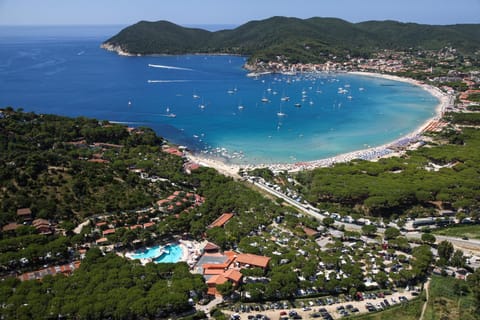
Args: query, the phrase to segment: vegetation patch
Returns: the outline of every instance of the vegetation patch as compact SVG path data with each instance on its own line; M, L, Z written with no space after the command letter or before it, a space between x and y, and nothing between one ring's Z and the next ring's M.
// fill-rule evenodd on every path
M407 303L392 307L384 311L371 314L367 314L354 317L351 319L360 320L388 320L392 319L403 320L418 320L421 314L423 303L423 299L419 298L414 300Z
M427 320L441 319L458 320L480 319L480 315L475 311L475 299L466 281L457 279L450 277L443 277L434 275L431 279L430 288L430 295L424 319Z
M464 237L476 239L480 239L480 225L454 225L445 228L439 229L434 230L433 233L440 235L446 236L459 237Z

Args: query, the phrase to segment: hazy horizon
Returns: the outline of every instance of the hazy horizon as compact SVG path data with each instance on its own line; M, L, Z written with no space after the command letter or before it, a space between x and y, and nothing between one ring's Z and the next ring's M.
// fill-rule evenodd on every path
M0 0L0 26L16 26L25 25L29 26L86 25L130 25L141 20L153 21L167 20L183 26L208 25L221 25L238 26L252 20L261 20L274 16L284 16L304 19L314 17L330 17L339 18L354 23L375 20L392 20L403 22L438 25L461 24L480 24L480 0L458 0L454 2L445 3L434 0L405 0L401 2L392 2L381 0L367 0L363 1L349 0L328 1L310 0L301 0L295 3L287 0L265 1L246 0L242 1L214 0L205 0L201 2L193 0L178 0L173 3L150 0L140 0L135 2L124 0L104 0L100 1L76 0L65 1L59 0Z

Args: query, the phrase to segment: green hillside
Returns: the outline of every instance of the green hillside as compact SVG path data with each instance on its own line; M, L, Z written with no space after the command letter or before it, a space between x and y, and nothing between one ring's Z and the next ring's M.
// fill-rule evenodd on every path
M259 21L251 21L234 29L211 32L201 29L185 28L166 21L150 22L142 21L126 28L103 43L133 54L175 54L198 53L224 53L248 55L252 57L270 60L279 55L284 55L294 62L322 62L328 54L364 56L381 49L392 49L399 50L413 48L435 50L447 46L455 48L464 54L471 55L480 50L480 24L438 26L390 21L371 21L354 24L337 18L312 18L303 20L297 18L273 17Z

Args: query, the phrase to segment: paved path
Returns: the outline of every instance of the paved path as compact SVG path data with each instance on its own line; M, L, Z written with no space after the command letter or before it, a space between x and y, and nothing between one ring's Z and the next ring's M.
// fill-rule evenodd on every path
M204 311L208 318L210 318L210 311L215 308L214 307L223 302L223 298L221 297L215 297L215 299L211 301L206 305L203 306L198 304L195 306L196 310L200 311Z
M80 234L84 226L88 226L90 224L90 220L87 220L83 222L76 227L73 231L75 234Z

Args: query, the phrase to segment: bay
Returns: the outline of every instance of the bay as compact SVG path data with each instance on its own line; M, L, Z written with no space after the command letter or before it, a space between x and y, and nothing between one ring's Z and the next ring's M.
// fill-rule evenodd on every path
M85 116L124 123L130 126L148 126L167 139L196 151L219 156L228 161L240 164L277 163L288 163L321 159L356 150L380 145L396 139L412 131L434 115L437 99L421 88L407 83L355 75L318 73L293 76L271 74L258 77L247 77L247 72L242 67L247 58L236 56L215 56L199 55L124 57L100 48L101 42L117 32L119 27L0 27L0 106L8 106L41 113L51 113L69 116Z

